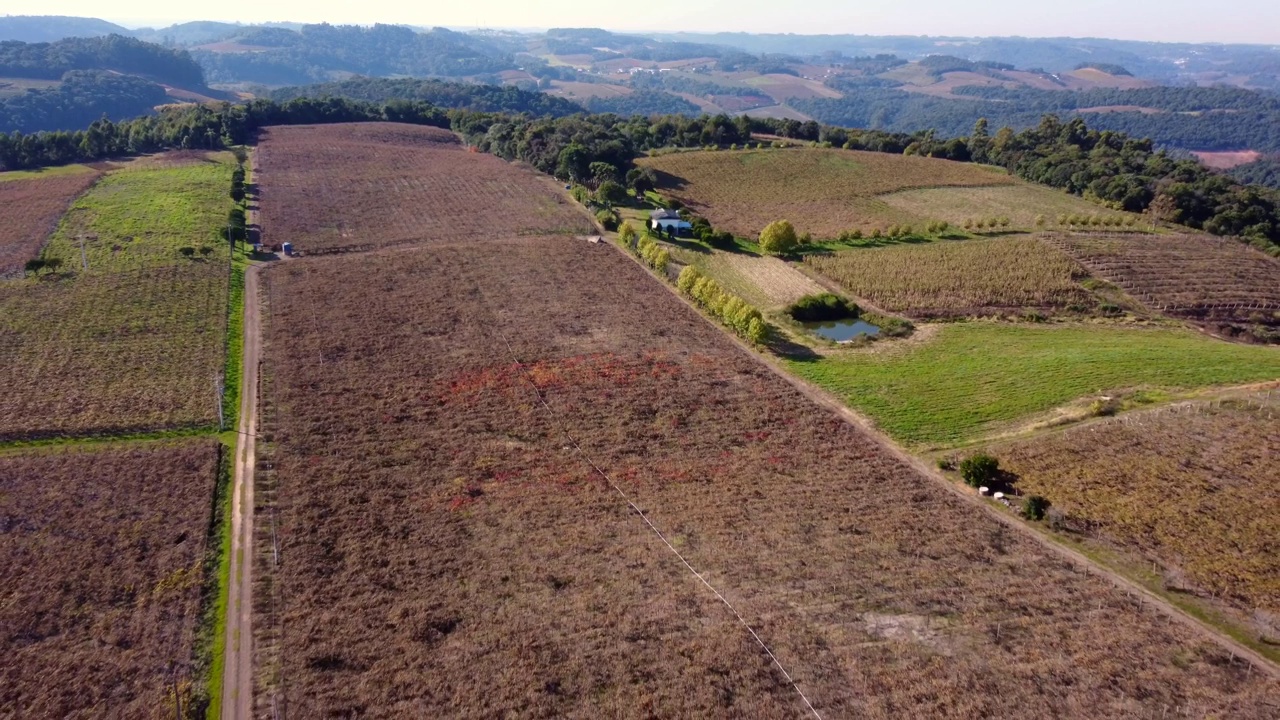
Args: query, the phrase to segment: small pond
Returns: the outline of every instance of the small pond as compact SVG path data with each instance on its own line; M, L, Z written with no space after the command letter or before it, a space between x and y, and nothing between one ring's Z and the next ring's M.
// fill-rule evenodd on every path
M811 322L801 323L805 328L824 338L837 342L844 342L852 340L860 336L875 336L879 334L880 328L870 323L856 319L835 321Z

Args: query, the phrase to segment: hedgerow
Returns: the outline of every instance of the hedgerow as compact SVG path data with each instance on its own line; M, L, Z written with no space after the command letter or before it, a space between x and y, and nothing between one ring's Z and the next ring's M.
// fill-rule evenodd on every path
M688 266L681 271L677 281L677 287L742 337L757 345L762 343L768 338L768 327L759 310L749 305L740 298L726 291L714 280L704 275L694 267Z

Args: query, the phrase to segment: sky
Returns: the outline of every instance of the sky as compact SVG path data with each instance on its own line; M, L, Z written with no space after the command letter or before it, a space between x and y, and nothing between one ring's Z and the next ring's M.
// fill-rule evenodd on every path
M224 0L208 5L157 0L5 0L3 13L98 17L132 27L143 25L159 26L192 20L239 22L289 21L346 24L393 23L432 26L537 29L552 27L599 27L622 31L732 31L810 34L826 34L1087 37L1186 42L1242 42L1280 45L1280 0L1074 0L1070 2L1037 0L796 0L645 0L633 3L580 0L478 0L416 3L409 0L361 0L357 2L323 3L312 0Z

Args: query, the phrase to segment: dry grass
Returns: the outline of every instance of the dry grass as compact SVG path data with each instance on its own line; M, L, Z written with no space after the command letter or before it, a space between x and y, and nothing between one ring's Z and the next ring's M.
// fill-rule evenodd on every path
M1043 216L1048 227L1055 226L1060 215L1077 215L1107 217L1126 217L1125 213L1112 211L1076 196L1055 189L1019 181L1010 185L976 188L934 188L910 190L885 195L880 198L887 205L901 212L932 219L946 221L957 227L962 227L965 222L1007 217L1010 221L1010 227L1018 229L1032 229L1037 227L1037 218Z
M0 208L4 208L3 221L0 221L0 279L21 275L25 263L38 256L42 245L55 228L59 219L76 197L96 181L98 174L90 171L11 180L0 182Z
M683 252L679 254L681 261L687 261L714 277L731 291L741 297L754 307L767 310L780 308L791 304L805 296L824 292L824 288L810 278L778 258L740 253L713 252L708 254Z
M886 204L879 196L904 190L932 187L982 187L1017 183L1002 171L984 166L919 157L843 150L801 148L782 150L730 151L674 153L637 161L659 172L661 192L678 199L722 229L753 238L768 222L789 218L800 232L809 232L820 238L833 238L845 230L883 228L899 223L915 223L922 228L929 215L901 211Z
M197 717L192 703L194 646L218 453L217 442L206 440L182 444L0 456L0 579L0 716L16 718L174 718L171 665L175 665L187 717Z
M991 451L1014 474L1023 493L1042 494L1066 515L1069 525L1078 531L1113 542L1120 548L1160 562L1173 589L1219 597L1248 612L1258 609L1280 616L1280 482L1280 402L1263 394L1211 403L1195 402L1133 414L1027 440L995 446Z
M1050 240L1072 255L1093 274L1115 283L1149 306L1174 316L1194 320L1229 334L1243 334L1242 325L1280 328L1280 261L1233 239L1199 235L1186 234L1149 236L1105 235L1054 235Z
M274 246L288 241L306 253L340 252L423 242L565 232L588 233L592 228L587 217L547 178L492 156L467 152L454 134L436 128L386 123L280 127L265 131L258 159L263 239Z
M1010 237L984 240L949 241L844 251L829 255L807 255L804 262L839 283L853 295L867 299L886 309L916 317L951 317L1034 308L1042 310L1060 310L1067 307L1092 308L1095 302L1077 282L1085 273L1076 262L1062 252L1034 238Z
M1267 717L1280 689L1189 630L1135 606L1122 591L1083 575L924 478L745 354L613 248L558 238L433 245L404 252L292 261L268 272L267 432L279 495L281 668L285 704L296 716L797 717L805 707L751 638L586 463L588 457L618 483L692 563L750 621L826 717L1016 716L1036 707L1061 717L1119 717L1155 713ZM515 363L517 356L551 409L547 412Z

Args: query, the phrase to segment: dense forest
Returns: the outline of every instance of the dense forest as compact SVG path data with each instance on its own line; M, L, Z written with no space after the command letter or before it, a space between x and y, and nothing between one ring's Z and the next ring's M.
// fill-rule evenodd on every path
M483 38L439 28L423 33L404 26L380 25L368 26L305 25L297 31L281 28L257 27L251 29L238 39L239 43L261 50L247 53L224 53L196 50L192 54L203 67L210 83L252 82L271 85L325 82L333 79L334 73L351 73L369 76L399 75L460 77L496 72L514 67L513 60Z
M44 130L72 130L85 128L104 116L118 120L131 118L151 112L154 107L169 100L163 87L135 76L119 75L97 71L72 71L65 74L61 84L45 89L33 90L0 100L0 129L28 133Z
M266 98L282 102L301 97L335 97L379 103L395 100L423 101L440 108L468 110L482 112L526 113L538 116L552 116L557 117L584 112L583 107L565 99L533 91L521 90L512 86L479 85L428 79L353 78L342 82L283 88L267 92Z
M1254 162L1238 166L1230 170L1228 174L1240 183L1258 185L1280 189L1280 158L1262 158Z
M1127 90L1050 91L980 87L959 87L955 92L961 99L938 98L885 87L870 87L854 78L834 81L832 85L846 94L843 98L794 100L791 104L798 110L830 125L908 131L926 126L946 135L961 135L980 118L987 118L994 125L1022 129L1034 126L1045 113L1080 114L1094 127L1157 139L1161 145L1198 150L1230 150L1253 149L1266 152L1280 151L1280 98L1253 91L1223 88L1158 88ZM1164 112L1079 112L1084 109L1104 106L1136 106L1156 109ZM1205 108L1224 108L1206 112Z
M204 77L201 68L186 51L167 48L120 35L109 35L104 37L70 38L49 43L0 42L0 77L34 78L56 80L72 70L108 70L148 77L158 82L188 88L204 87Z
M609 113L626 116L635 115L649 116L654 115L678 115L695 116L701 113L700 107L685 99L667 92L644 90L639 90L626 95L611 97L595 97L587 98L582 101L588 110L594 113Z

